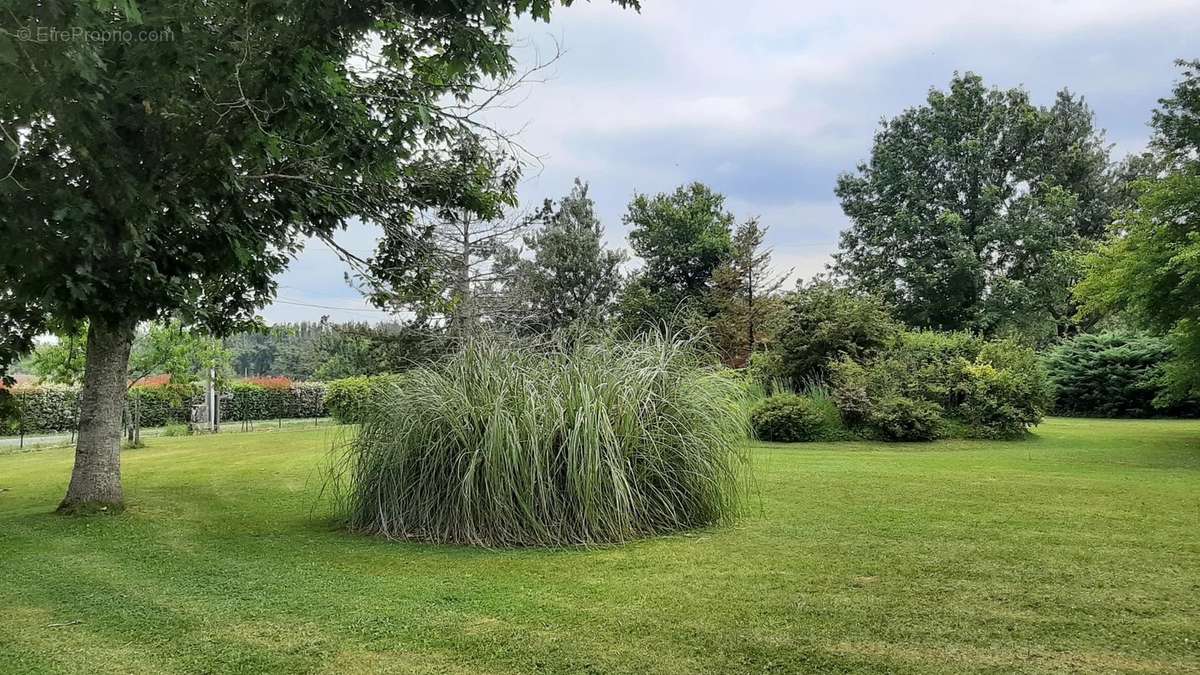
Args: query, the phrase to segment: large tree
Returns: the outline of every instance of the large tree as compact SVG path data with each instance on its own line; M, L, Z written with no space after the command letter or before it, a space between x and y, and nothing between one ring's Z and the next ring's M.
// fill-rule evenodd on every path
M419 159L480 128L471 115L490 99L489 83L512 76L514 68L507 36L518 13L548 19L554 0L331 0L326 2L215 0L201 3L160 0L87 0L40 2L10 2L0 21L0 209L0 363L7 365L51 324L89 323L76 461L62 511L122 505L119 452L120 410L134 328L139 322L176 315L221 334L243 324L274 295L274 280L307 235L331 240L350 218L370 220L402 233L436 186L410 172ZM40 39L51 31L110 35L114 40ZM384 256L380 266L405 281L408 271Z
M622 282L621 266L627 258L623 251L607 249L604 245L604 228L595 212L595 204L588 194L588 185L577 178L571 192L556 203L548 199L537 218L542 226L523 238L524 245L532 255L524 258L515 248L506 252L501 262L515 312L513 318L523 328L538 331L559 329L578 324L596 325L610 314Z
M1172 401L1200 395L1200 60L1178 62L1184 72L1171 97L1162 100L1151 121L1155 131L1151 146L1163 171L1158 176L1135 183L1139 196L1137 208L1123 212L1114 224L1111 238L1087 259L1087 276L1074 291L1083 304L1082 313L1093 316L1120 313L1153 331L1170 335L1176 355L1166 369Z
M909 325L950 329L974 329L992 333L1019 333L1036 341L1050 338L1070 321L1072 310L1068 288L1077 275L1076 254L1085 240L1100 236L1110 218L1114 196L1108 171L1108 150L1084 101L1063 90L1049 108L1033 105L1025 89L988 89L978 75L955 75L946 91L931 89L926 102L884 122L875 137L870 161L839 177L836 192L851 223L843 233L834 269L857 287L886 299Z
M621 310L626 324L631 328L647 324L670 322L681 314L702 315L708 312L703 306L711 287L712 277L717 268L730 257L734 216L725 209L725 197L702 183L695 182L671 192L652 196L637 194L629 205L623 220L631 229L629 237L632 249L644 262L644 266L627 287L621 299Z

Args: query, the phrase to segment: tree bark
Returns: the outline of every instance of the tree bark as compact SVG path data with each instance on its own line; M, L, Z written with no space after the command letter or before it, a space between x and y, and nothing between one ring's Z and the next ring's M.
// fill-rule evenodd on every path
M59 507L59 512L119 511L123 505L120 466L121 423L125 400L127 369L134 332L133 324L114 325L92 320L88 330L84 379L82 388L75 460L71 479L66 496Z

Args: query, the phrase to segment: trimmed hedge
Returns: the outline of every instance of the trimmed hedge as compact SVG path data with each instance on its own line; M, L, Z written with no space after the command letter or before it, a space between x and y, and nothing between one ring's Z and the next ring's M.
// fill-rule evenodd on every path
M330 381L326 385L324 404L329 414L337 421L344 424L354 424L363 423L373 408L373 402L378 399L379 387L396 387L400 382L400 375L379 375L377 376L359 376Z
M222 395L222 420L230 422L250 420L309 418L323 417L328 414L325 402L326 383L318 382L284 382L280 384L273 383L261 384L253 382L234 382Z
M222 395L222 422L284 418L313 418L326 416L325 396L326 384L319 382L289 382L283 387L237 382L229 386ZM77 387L54 385L17 386L7 392L7 403L0 407L0 434L64 432L76 429L79 405L79 391ZM174 385L135 386L130 389L128 399L131 409L139 408L142 427L157 427L188 422L190 406L201 401L202 393L198 387Z
M79 402L78 388L58 385L46 385L44 386L19 386L9 390L12 398L12 404L5 407L7 417L0 426L7 434L69 431L75 428L78 414Z
M166 384L159 386L135 386L131 388L128 397L131 410L140 405L141 427L157 427L187 422L190 405L198 401L201 394L197 387L191 386Z

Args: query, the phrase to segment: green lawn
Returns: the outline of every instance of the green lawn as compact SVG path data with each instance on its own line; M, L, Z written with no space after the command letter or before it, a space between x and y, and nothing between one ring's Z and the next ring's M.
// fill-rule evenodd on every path
M751 512L736 526L600 550L492 551L389 542L345 534L330 526L328 506L318 497L331 429L149 439L148 447L124 455L128 510L120 516L66 519L51 513L69 478L71 455L68 449L0 456L0 673L512 672L1083 671L1195 671L1200 668L1200 422L1049 420L1031 440L1011 443L945 442L929 445L822 444L762 447L756 450L757 495Z

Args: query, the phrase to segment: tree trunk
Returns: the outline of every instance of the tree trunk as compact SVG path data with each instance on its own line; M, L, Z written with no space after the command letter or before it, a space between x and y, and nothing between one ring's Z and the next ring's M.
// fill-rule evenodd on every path
M78 431L74 468L66 496L58 508L60 512L120 511L123 503L120 469L120 451L122 414L125 402L127 369L134 332L133 325L112 325L92 320L88 329L85 371L81 395Z

